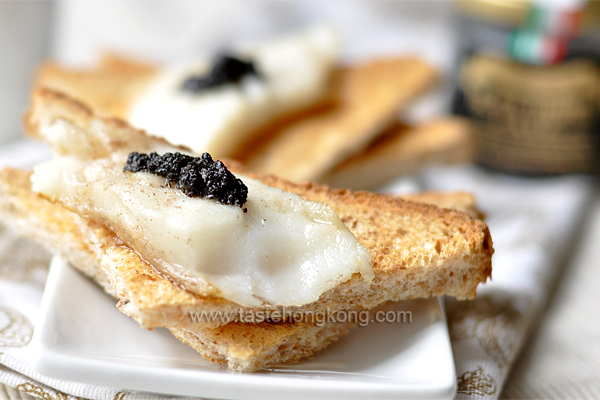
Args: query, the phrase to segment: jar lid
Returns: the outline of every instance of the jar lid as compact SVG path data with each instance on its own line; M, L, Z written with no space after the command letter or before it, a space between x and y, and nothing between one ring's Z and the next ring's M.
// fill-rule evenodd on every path
M513 26L522 26L527 21L528 15L532 5L532 1L528 0L457 0L456 3L459 9L467 15L492 22L505 24ZM600 28L600 1L588 1L582 12L582 28L585 30L592 30Z

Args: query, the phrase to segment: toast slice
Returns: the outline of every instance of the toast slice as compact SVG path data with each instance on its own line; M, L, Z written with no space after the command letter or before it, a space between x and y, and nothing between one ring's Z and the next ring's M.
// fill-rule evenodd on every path
M335 68L330 79L329 86L318 100L309 106L275 119L232 146L238 148L231 157L249 165L253 171L277 175L297 182L318 181L327 171L354 154L360 153L393 122L399 109L435 82L437 74L432 67L417 59L406 57L395 57L368 62L352 66ZM132 104L142 93L144 89L161 71L160 67L112 55L107 53L96 67L86 70L71 69L52 62L43 63L37 71L36 86L51 88L83 102L100 115L113 116L126 120ZM420 152L411 159L426 159L431 152L437 154L439 146L431 149L423 146L411 150Z
M36 241L67 260L79 270L96 281L107 292L118 299L121 311L124 303L140 301L139 293L134 291L121 291L115 280L128 278L105 268L108 263L126 263L131 255L116 247L100 244L105 230L58 205L48 201L31 191L30 173L22 170L7 168L0 172L0 214L2 221L24 236ZM233 370L249 372L284 363L294 362L315 352L348 332L356 324L336 322L314 323L300 321L288 322L264 322L253 324L234 322L212 327L201 324L194 324L189 314L182 322L176 313L170 312L171 318L169 329L175 336L195 349L204 357L214 362L226 365ZM174 303L182 300L175 285L164 279L153 269L141 263L134 263L137 273L129 275L129 280L122 284L154 292ZM457 208L473 214L477 213L473 197L465 193L452 193L448 194L432 192L407 196L412 201L420 201L449 208ZM162 310L168 309L163 302Z
M41 64L36 73L34 87L48 87L82 101L100 115L111 116L125 118L132 103L159 72L159 68L153 64L125 58L111 53L107 53L101 57L96 67L87 69L68 68L56 62L49 61Z
M352 67L339 69L334 77L333 90L338 100L337 105L276 128L268 135L271 139L244 156L239 156L253 171L276 175L295 182L320 181L326 172L353 155L364 151L370 143L396 121L398 111L411 100L428 88L437 78L435 70L427 64L417 58L390 58L376 60Z
M426 122L413 127L397 123L375 139L364 151L351 156L324 174L321 181L332 187L342 187L355 190L373 190L383 186L399 176L418 172L424 165L445 164L454 164L473 161L475 152L475 141L471 126L466 120L458 117L452 117Z
M444 210L435 207L371 193L342 190L330 190L326 187L312 184L294 184L272 176L250 174L237 164L230 163L231 170L257 178L267 184L299 195L309 200L325 202L331 206L350 230L372 255L374 278L372 284L367 286L357 273L349 280L326 292L317 301L303 306L285 308L291 312L315 312L327 309L331 311L355 308L372 308L384 302L446 294L462 299L475 297L476 286L491 275L492 242L486 224L461 212ZM95 254L112 285L112 291L122 299L118 307L146 327L193 324L188 314L199 310L221 312L237 319L239 315L257 315L257 308L244 307L216 296L208 296L190 292L162 277L135 251L127 246L111 231L110 227L79 217L73 236L82 238L79 247L86 247ZM46 89L34 93L32 109L25 118L26 129L30 135L48 141L57 153L64 153L60 138L48 134L46 127L59 120L71 124L76 135L67 139L83 152L90 152L96 157L101 157L123 149L143 151L174 149L162 140L150 137L119 120L99 118L83 105L61 94ZM265 304L260 310L281 311L283 307ZM139 280L143 277L153 283L141 285ZM88 232L77 231L87 225ZM72 262L66 251L61 251Z
M245 141L253 139L260 128L273 121L314 107L327 100L328 82L336 60L339 46L339 36L336 30L323 25L262 41L234 47L212 59L200 58L159 67L110 55L104 57L99 65L87 70L68 69L54 63L45 63L38 72L35 86L55 88L85 102L103 115L120 117L139 127L165 137L173 144L185 146L199 153L207 151L217 158L230 157ZM164 118L165 110L170 117ZM174 130L172 124L179 124Z

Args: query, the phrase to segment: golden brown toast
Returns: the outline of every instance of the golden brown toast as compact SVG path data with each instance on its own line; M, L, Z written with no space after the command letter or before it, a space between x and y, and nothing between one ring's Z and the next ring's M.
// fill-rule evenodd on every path
M191 320L190 311L218 311L222 313L245 309L233 303L214 296L201 296L187 291L159 273L133 250L127 246L107 227L71 212L59 204L48 201L32 191L28 172L6 168L0 175L0 211L5 222L58 253L87 275L95 279L111 294L119 299L118 308L145 326L166 326L179 338L193 347L205 357L240 371L252 371L283 362L292 362L310 354L347 332L351 325L333 323L318 325L300 321L275 323L263 322L253 324L221 321L221 326ZM229 166L235 172L243 172L268 184L300 195L308 199L328 202L352 232L373 256L375 277L373 285L366 287L358 276L326 293L317 302L298 308L300 312L370 308L385 301L447 294L462 298L474 297L477 284L486 280L491 274L492 243L487 226L463 213L387 196L343 190L330 190L324 186L311 184L297 185L272 176L251 174L238 164L230 162ZM119 120L100 118L84 105L56 92L41 89L34 94L33 105L25 120L28 133L49 142L57 154L66 152L53 138L44 136L44 127L58 120L67 121L81 134L73 138L78 149L91 157L103 157L117 150L130 149L149 151L158 147L177 150L162 140L150 137ZM467 195L459 195L452 200L441 194L428 194L422 198L432 203L438 201L449 207L458 203L472 211L473 199Z
M371 141L397 120L397 112L411 100L430 86L436 80L436 73L432 67L415 58L391 58L377 60L337 71L333 87L338 102L335 107L331 107L278 128L276 132L270 134L271 140L248 155L240 158L254 171L276 175L295 182L320 181L326 172L349 157L366 149Z
M383 186L399 176L412 174L417 172L426 165L445 164L454 164L473 161L475 152L475 141L470 122L456 116L423 123L413 127L401 124L396 124L379 136L363 151L353 155L331 169L321 177L321 181L332 187L342 187L350 189L373 190Z
M460 298L473 298L478 283L485 281L491 272L492 245L487 225L463 213L406 201L397 198L365 192L353 192L346 190L331 190L325 186L310 184L294 184L272 176L251 174L237 164L229 162L231 169L259 179L264 183L299 195L309 200L325 202L331 206L350 230L369 251L373 259L374 282L368 287L357 273L350 280L323 294L318 301L299 307L299 311L334 310L353 308L371 308L386 301L446 294ZM187 291L167 280L152 278L154 287L140 286L138 282L140 274L152 275L153 268L141 259L138 253L126 246L105 226L88 222L94 237L90 242L93 251L102 257L103 268L111 278L117 294L129 301L120 303L121 310L147 326L165 326L175 321L186 323L189 311L201 310L227 312L237 311L252 312L255 308L243 307L215 296L204 296ZM35 93L32 108L25 120L28 133L48 141L58 154L65 151L53 138L44 136L44 127L58 120L67 121L81 132L82 141L75 146L91 157L103 157L119 149L150 151L159 146L167 146L164 141L150 137L119 120L99 118L83 105L53 91L42 90ZM274 310L282 307L265 305L263 309Z
M130 105L155 75L159 68L149 63L124 58L114 54L105 54L96 67L88 69L67 68L55 62L46 62L40 65L35 76L35 86L52 88L88 104L98 114L125 118Z
M329 88L318 101L306 108L274 120L249 135L250 140L241 140L233 157L249 165L253 171L276 175L296 182L319 181L326 172L354 154L363 152L370 142L395 121L399 109L430 86L436 79L436 73L432 67L417 59L406 57L396 57L373 61L333 70ZM85 70L72 69L50 62L44 64L38 69L36 86L52 88L82 101L99 114L126 119L130 105L161 68L112 55L106 55L97 67ZM430 152L438 154L442 144L433 143L432 149L423 146L411 149L423 152L410 159L429 157Z
M136 291L118 293L119 285L111 280L124 278L114 273L110 276L106 266L108 259L114 269L120 263L128 264L129 252L125 252L118 246L110 246L110 240L102 242L105 230L58 205L44 199L31 191L30 172L10 168L0 171L0 215L4 223L9 225L25 236L34 240L60 255L85 274L95 280L109 293L120 300L119 305L130 302L144 301ZM273 365L298 361L301 357L306 357L347 333L354 324L326 322L322 324L298 321L291 322L249 324L232 322L220 326L210 327L203 324L193 324L189 315L182 321L177 313L170 313L173 318L169 327L173 334L211 361L227 365L230 369L249 372L266 368ZM142 263L135 263L136 271L125 284L156 293L157 297L166 299L173 303L187 300L178 293L178 287L172 284L147 265ZM476 214L473 196L466 193L445 193L432 192L407 196L412 201L420 201L448 208L457 208ZM165 303L154 307L166 309Z

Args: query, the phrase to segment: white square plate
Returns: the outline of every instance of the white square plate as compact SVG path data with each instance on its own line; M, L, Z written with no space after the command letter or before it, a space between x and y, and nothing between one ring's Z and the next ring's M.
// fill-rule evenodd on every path
M431 299L400 302L390 310L410 311L412 322L376 323L357 328L310 359L293 365L279 366L268 371L250 374L234 373L206 361L191 348L181 343L165 329L145 330L116 309L115 300L107 295L96 285L56 257L52 263L33 341L37 347L34 367L38 372L54 378L119 388L169 394L231 399L320 399L386 399L391 398L452 399L456 389L456 378L449 337L443 313L438 299Z

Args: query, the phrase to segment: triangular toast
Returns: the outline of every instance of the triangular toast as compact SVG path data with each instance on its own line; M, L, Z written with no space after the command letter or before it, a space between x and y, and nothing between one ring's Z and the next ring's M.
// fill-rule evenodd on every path
M358 273L350 280L323 294L319 301L297 308L301 311L338 310L351 307L370 308L387 301L446 294L460 298L473 298L478 283L484 281L490 275L492 247L488 229L483 222L470 218L465 214L407 202L393 197L364 192L354 192L310 184L297 185L272 176L255 175L264 183L299 195L309 200L325 202L332 206L343 222L373 256L375 278L372 285L367 288ZM142 151L169 147L164 141L150 137L118 120L101 120L83 105L55 92L42 90L34 95L32 109L26 117L27 130L31 136L39 136L46 131L43 127L57 120L69 121L76 128L86 133L81 146L92 148L95 153L106 154L124 147ZM115 267L118 271L119 289L132 301L121 308L146 326L162 326L176 318L184 319L188 312L199 309L225 312L254 310L213 296L197 296L181 288L174 288L172 293L178 297L176 301L157 295L157 291L136 287L136 275L130 271L145 269L118 262ZM108 227L99 226L97 236L104 238L104 246L114 245L121 252L127 252ZM59 153L64 151L54 137L42 137ZM131 251L128 262L146 264L135 251ZM243 171L243 167L229 162L232 171ZM263 309L279 309L266 305Z
M263 323L252 324L222 321L222 326L200 324L190 319L190 311L218 311L223 313L245 309L236 304L218 297L204 297L187 291L160 274L141 258L139 254L127 246L107 227L73 213L58 204L49 201L32 192L28 172L6 168L0 176L0 195L4 220L56 251L118 298L120 310L147 326L166 326L177 336L208 358L220 362L227 362L230 368L247 371L259 369L277 363L296 360L317 350L347 331L348 324L327 324L319 326L304 322ZM463 213L371 193L334 190L313 184L296 185L271 176L251 175L266 183L298 194L311 200L327 202L332 206L351 231L373 256L375 278L371 286L366 287L358 275L326 293L319 300L296 310L302 312L370 308L387 301L447 294L460 298L474 297L477 284L486 280L491 274L492 244L487 225ZM98 118L84 105L54 91L40 90L34 94L32 108L25 120L27 132L49 142L58 154L64 151L53 138L41 135L45 130L41 128L58 120L66 121L82 133L81 145L101 155L118 149L133 148L142 151L170 148L164 141L148 136L119 120ZM228 163L233 172L244 171L239 164Z
M475 148L473 129L468 121L459 117L446 117L411 126L400 123L395 124L375 139L364 151L354 154L334 167L321 177L321 182L333 187L342 187L350 189L373 190L380 188L398 177L418 172L424 165L437 164L453 164L470 161L474 158Z
M120 305L130 301L126 293L117 294L109 276L103 267L107 265L106 258L113 266L119 263L127 265L130 255L115 248L98 245L99 237L104 233L97 226L56 204L49 202L31 191L30 172L8 168L0 171L0 214L4 223L12 227L22 234L58 254L86 275L92 278L109 293L120 300ZM247 324L235 322L215 327L206 327L192 324L188 314L182 322L177 320L178 315L172 311L173 319L169 328L175 336L192 347L209 360L227 365L233 370L244 371L255 371L277 364L293 362L312 354L349 331L356 324L336 322L315 323L297 322ZM409 200L458 209L476 215L473 197L465 193L441 193L431 192L404 196ZM137 273L128 284L153 290L160 296L170 296L171 301L177 301L176 288L146 265L136 263ZM140 301L139 296L132 301Z
M386 128L397 120L397 111L435 82L437 73L431 66L418 59L410 57L388 57L343 67L339 66L332 71L328 89L314 104L274 120L250 134L247 139L237 143L238 150L232 156L250 166L253 171L276 175L296 182L319 181L326 172L351 156L364 151L372 140L382 134ZM148 84L160 74L162 69L157 66L113 55L107 53L97 66L87 69L69 68L53 62L47 62L41 65L36 76L36 86L50 88L64 93L85 103L101 115L116 116L127 121L130 108ZM443 137L431 147L411 148L413 159L429 157L446 144ZM460 161L465 157L454 157L451 146L441 160ZM470 138L460 137L457 145L468 144ZM376 170L374 177L385 170Z

